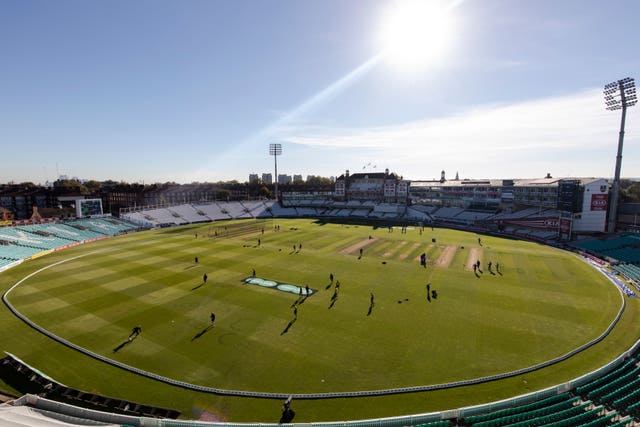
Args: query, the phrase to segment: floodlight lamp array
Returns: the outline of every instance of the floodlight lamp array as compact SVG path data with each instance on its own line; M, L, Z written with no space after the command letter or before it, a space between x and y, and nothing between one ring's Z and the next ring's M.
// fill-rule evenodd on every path
M611 110L618 110L624 107L634 106L637 102L637 97L635 85L633 78L628 77L605 85L604 90L606 109Z
M269 154L272 155L281 155L282 153L282 148L281 144L277 143L278 144L270 144L269 147Z

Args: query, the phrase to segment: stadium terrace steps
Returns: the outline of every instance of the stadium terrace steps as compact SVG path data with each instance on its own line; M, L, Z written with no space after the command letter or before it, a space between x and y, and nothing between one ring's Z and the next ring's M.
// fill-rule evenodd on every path
M550 414L555 412L573 407L579 400L579 396L572 397L567 393L550 397L546 399L517 407L505 409L487 414L468 417L464 420L469 425L486 427L507 425L520 422Z
M267 211L271 213L275 217L295 217L297 212L296 212L295 208L289 208L281 207L276 201L271 204L267 204Z
M531 427L544 425L548 425L556 427L565 426L575 426L581 422L590 421L591 412L595 410L586 412L587 408L591 406L591 402L587 402L572 407L553 412L542 414L524 421L505 424L514 427ZM582 416L584 419L575 420L577 416ZM568 420L572 420L568 425L563 423ZM604 408L600 407L596 410L600 411ZM590 417L585 417L588 413Z
M25 225L13 227L5 227L0 229L0 239L9 244L0 244L0 259L11 260L7 263L1 262L0 266L6 265L18 260L25 259L47 250L56 249L71 244L76 244L84 241L118 234L128 231L137 229L137 227L119 220L107 218L89 219L77 220L64 223L49 223Z
M52 400L59 401L86 408L110 412L147 417L162 418L177 418L181 412L171 409L151 406L129 401L104 396L68 387L40 373L40 372L11 355L7 355L0 363L0 369L5 375L9 374L14 382L17 389L31 393L35 393Z
M1 268L13 263L14 262L18 260L4 258L0 257L0 268Z
M631 405L626 408L626 412L636 418L640 419L640 401L637 402Z
M193 205L196 210L202 212L206 216L212 220L215 221L219 220L230 219L230 216L224 212L220 206L216 203L208 203L204 204L195 204Z
M265 203L262 201L244 201L240 202L247 210L250 214L252 216L256 218L261 217L268 216L266 209Z
M627 278L636 282L640 282L640 266L633 264L623 263L625 264L619 264L613 267L614 271L627 277Z
M313 217L318 215L318 211L314 208L310 208L298 207L296 208L295 208L299 216L309 216Z
M638 389L633 390L628 394L617 399L613 401L612 406L618 409L623 409L636 403L640 402L640 388L636 388Z
M239 202L218 202L222 212L226 214L231 218L238 219L248 219L253 217L246 207Z
M451 219L462 213L464 210L463 208L453 207L442 207L436 211L431 214L434 218L441 219Z
M596 379L582 386L576 387L576 392L581 395L585 395L602 385L605 385L609 382L622 375L628 372L634 368L636 362L634 359L630 359L622 364L621 366L603 376Z
M196 223L209 221L212 220L202 213L192 205L188 204L178 205L167 209L173 214L175 214L189 223Z
M162 208L145 211L145 214L150 217L159 224L172 225L181 225L189 223L183 218L182 218L177 214L172 213L169 209Z
M611 404L614 400L622 396L626 393L630 391L635 391L639 389L640 385L640 379L636 374L634 379L630 381L626 380L622 386L618 387L606 394L599 397L599 401L606 404Z
M97 232L112 236L125 232L136 230L136 226L122 220L111 217L107 217L103 218L94 218L82 220L81 224L78 224Z
M282 202L268 201L218 202L188 205L188 204L169 207L144 210L140 212L123 214L128 220L151 227L156 226L166 226L230 219L284 217L347 217L428 222L435 220L468 225L477 221L490 220L498 218L510 219L555 216L559 215L557 211L532 208L515 213L503 214L474 210L469 210L459 207L410 206L388 203L352 200L348 201L286 200ZM544 230L533 235L529 229L526 235L544 239L553 239L557 235Z
M640 264L640 236L633 233L625 233L618 237L606 239L596 239L577 242L573 243L574 247L587 251L603 259L610 258L617 260L624 263Z
M15 244L5 245L0 246L0 257L14 261L27 258L37 253L42 252L42 248L27 247Z

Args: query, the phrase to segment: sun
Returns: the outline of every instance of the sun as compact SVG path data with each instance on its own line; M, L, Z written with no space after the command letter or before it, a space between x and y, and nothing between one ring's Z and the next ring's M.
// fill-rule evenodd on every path
M383 58L392 65L404 68L421 68L441 58L450 48L454 23L450 7L441 0L401 0L393 3L390 9L384 15L380 33L380 41Z

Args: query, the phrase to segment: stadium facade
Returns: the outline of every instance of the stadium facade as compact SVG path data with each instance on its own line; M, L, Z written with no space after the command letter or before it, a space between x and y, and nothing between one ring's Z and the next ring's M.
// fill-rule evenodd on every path
M501 213L504 218L496 218L495 225L500 226L506 223L515 225L532 226L539 228L562 228L566 231L570 225L572 233L591 233L604 232L606 227L609 184L605 178L553 178L549 176L541 179L512 179L412 181L409 192L409 197L412 204L446 207L456 207L471 211ZM519 218L517 213L532 208L538 208L539 214L535 219ZM544 212L548 213L548 224L539 222Z
M320 185L284 185L277 197L285 216L330 216L432 222L479 228L510 234L524 230L534 230L532 237L555 238L560 234L564 241L578 235L606 232L609 184L605 178L568 178L512 179L446 180L443 172L440 180L408 180L396 173L386 170L382 172L343 173L335 181ZM242 202L249 200L264 200L261 185L241 184L166 184L103 187L101 191L89 194L64 193L60 186L49 189L8 186L0 188L0 207L4 208L3 220L6 226L14 221L32 219L33 208L37 207L43 218L55 217L63 218L72 216L54 208L65 207L62 198L100 198L105 211L115 215L157 207L168 207L183 204L204 205L222 200ZM627 215L631 224L637 222L637 215ZM192 221L182 221L178 213L176 224ZM631 229L620 223L618 230ZM200 220L207 221L207 216L200 215Z
M601 233L606 231L609 184L605 178L554 178L549 176L539 179L519 179L445 180L443 171L441 180L419 181L409 181L387 170L383 173L363 173L349 174L349 170L336 179L334 191L319 193L284 192L281 198L283 206L298 208L341 207L354 209L357 216L373 217L360 208L370 207L373 212L400 213L407 219L428 220L436 220L466 226L479 226L494 231L508 231L512 227L557 232L565 241L575 234ZM338 216L346 216L345 212L333 211Z

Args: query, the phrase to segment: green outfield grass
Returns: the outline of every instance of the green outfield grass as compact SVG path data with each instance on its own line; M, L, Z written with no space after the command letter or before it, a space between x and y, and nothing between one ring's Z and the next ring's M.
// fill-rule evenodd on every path
M444 229L392 229L315 222L311 220L250 220L166 229L121 236L44 256L0 274L0 286L3 292L26 275L59 261L68 260L31 276L8 296L13 305L37 324L78 345L118 361L174 379L216 388L285 393L310 393L381 389L451 382L517 370L557 357L599 336L614 318L621 303L620 293L607 279L573 254L542 245ZM45 338L17 319L5 308L0 313L3 329L2 347L63 383L81 389L181 410L185 417L197 417L201 409L231 421L278 421L280 401L219 396L172 387L108 366ZM638 340L638 301L629 298L627 310L612 335L599 344L560 364L518 377L456 389L381 397L295 401L296 422L380 417L449 409L509 397L563 382L601 366ZM308 287L317 291L298 306L295 323L292 305L299 295L243 283L255 268L256 277ZM140 336L116 351L136 325L143 327ZM480 258L483 272L477 277L468 265ZM341 283L337 298L332 300L335 290L329 279L330 272ZM492 275L486 268L489 261L500 264L500 272ZM426 268L419 266L418 257L424 251L430 260ZM427 300L426 284L437 291L438 299ZM208 329L210 312L216 312L215 326Z

